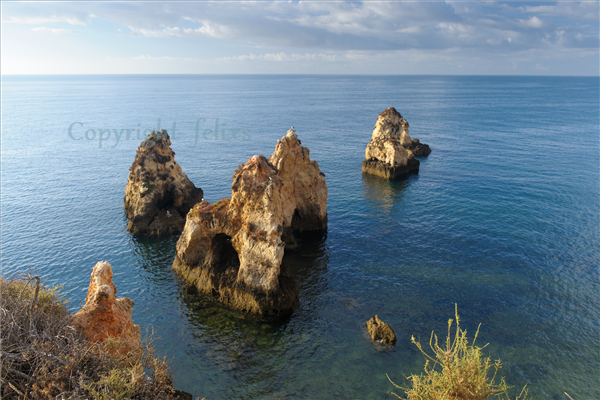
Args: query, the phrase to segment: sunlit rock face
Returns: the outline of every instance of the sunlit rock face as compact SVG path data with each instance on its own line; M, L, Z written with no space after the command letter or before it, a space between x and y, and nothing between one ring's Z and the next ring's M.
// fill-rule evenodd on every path
M119 351L125 354L138 348L140 343L141 335L139 326L134 324L132 320L132 308L135 302L128 298L116 298L117 290L112 279L112 267L110 263L101 261L94 266L91 276L85 304L74 316L74 324L80 326L90 343L102 342L109 336L119 340L121 344Z
M388 178L392 178L419 169L419 161L415 159L415 156L428 155L431 151L428 145L421 144L418 139L411 139L408 132L408 123L395 108L391 107L383 111L379 116L374 128L371 141L368 144L365 153L365 159L363 162L363 171L372 174Z
M308 148L303 146L292 128L282 139L278 141L274 152L267 161L277 170L277 176L285 183L282 189L282 196L284 200L283 223L285 227L291 227L296 231L323 229L327 227L327 199L328 195L325 175L320 171L318 162L315 160L311 161L309 157L310 152Z
M129 220L127 229L134 233L144 232L155 234L181 232L185 223L185 216L192 206L203 200L203 192L192 183L175 160L175 152L170 148L171 142L165 129L160 132L154 131L138 148L135 159L130 169L124 202L124 209Z
M287 315L298 307L298 287L282 262L286 242L292 245L293 239L285 239L284 231L295 230L299 231L324 229L327 225L327 188L324 174L320 170L317 162L309 160L309 150L301 145L294 130L290 129L285 137L279 140L273 155L268 159L261 155L254 155L234 172L231 199L224 199L212 205L207 202L196 204L188 214L184 230L178 242L173 269L186 280L203 292L211 294L222 302L235 309L268 316Z

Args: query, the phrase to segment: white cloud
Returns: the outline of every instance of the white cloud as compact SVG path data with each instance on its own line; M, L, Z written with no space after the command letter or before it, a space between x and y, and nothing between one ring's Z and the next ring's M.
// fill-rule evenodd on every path
M228 27L216 24L207 24L209 23L195 29L191 28L173 27L165 27L162 29L152 29L138 28L130 26L129 28L136 36L149 37L171 38L178 37L198 37L221 38L227 37L230 31Z
M573 2L560 1L553 5L546 5L524 6L520 7L521 10L528 13L537 13L541 15L552 17L570 17L582 20L599 20L598 9L598 2L593 1Z
M522 24L526 26L536 28L541 28L543 25L542 21L535 16L534 16L527 20L521 20Z
M86 25L86 22L76 17L62 16L41 17L37 16L9 16L2 19L2 23L11 24L23 24L36 25L40 24L62 22L66 22L72 25Z
M71 34L77 32L79 32L79 30L66 29L54 28L40 27L36 27L31 29L31 31L36 32L48 33L57 34Z
M141 55L139 56L131 58L134 60L140 60L144 61L153 60L158 60L177 61L198 61L198 59L191 58L187 57L178 57L162 56L154 57L156 56L145 55Z
M217 58L215 61L224 61L228 62L233 61L259 61L282 62L287 62L308 60L335 61L341 60L339 56L334 54L318 53L310 53L300 54L296 53L288 54L284 52L278 53L268 53L260 55L256 55L251 53L243 55Z

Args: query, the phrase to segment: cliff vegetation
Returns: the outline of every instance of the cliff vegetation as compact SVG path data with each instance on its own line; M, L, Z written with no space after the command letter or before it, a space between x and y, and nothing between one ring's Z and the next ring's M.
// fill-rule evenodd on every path
M452 334L454 319L449 319L447 338L441 346L436 335L432 332L429 343L433 356L424 350L420 342L413 337L411 339L426 359L424 371L421 375L412 375L407 378L409 383L408 387L403 387L396 384L387 376L392 384L405 392L406 398L392 392L397 398L411 400L486 400L491 398L510 400L509 387L502 377L498 383L497 378L501 365L500 360L491 361L491 357L485 357L482 351L487 345L481 347L474 344L479 333L479 326L473 340L470 344L466 331L460 328L458 312L455 308L456 325ZM515 400L526 400L528 396L528 390L524 387Z
M29 275L22 279L10 279L0 278L1 312L1 333L0 398L5 399L140 399L192 399L191 395L174 389L172 375L165 359L156 357L152 344L155 339L147 337L137 348L124 351L120 339L111 337L91 345L82 331L73 322L73 314L68 311L67 302L60 292L60 287L47 287L41 284L39 277Z

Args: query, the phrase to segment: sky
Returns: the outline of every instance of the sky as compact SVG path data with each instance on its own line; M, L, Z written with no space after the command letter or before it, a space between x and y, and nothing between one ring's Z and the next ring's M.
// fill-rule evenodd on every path
M599 75L599 2L441 2L329 2L323 1L255 2L2 2L1 75L24 74L384 74L497 75Z

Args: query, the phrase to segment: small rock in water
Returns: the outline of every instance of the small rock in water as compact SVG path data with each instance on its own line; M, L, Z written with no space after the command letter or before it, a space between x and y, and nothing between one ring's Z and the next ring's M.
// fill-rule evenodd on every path
M367 328L372 340L378 343L389 344L395 344L396 340L396 337L392 329L388 324L384 322L379 319L378 315L374 315L370 320L366 322Z

